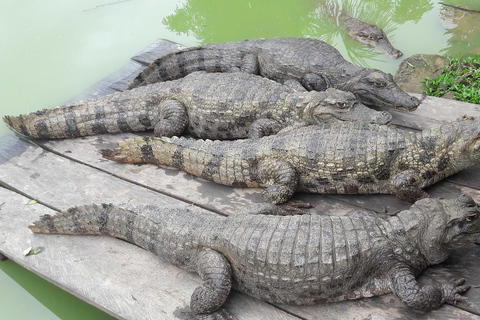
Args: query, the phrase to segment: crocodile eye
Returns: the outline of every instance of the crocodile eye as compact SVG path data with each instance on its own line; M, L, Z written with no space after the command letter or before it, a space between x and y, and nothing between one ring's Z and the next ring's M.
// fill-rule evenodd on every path
M385 82L381 81L374 81L374 85L377 87L382 88L380 87L385 87L386 83L385 85Z
M347 102L337 102L336 106L341 109L349 108L347 107L349 106Z
M473 213L475 214L471 214L466 217L466 221L469 222L471 222L477 219L478 215L478 213Z

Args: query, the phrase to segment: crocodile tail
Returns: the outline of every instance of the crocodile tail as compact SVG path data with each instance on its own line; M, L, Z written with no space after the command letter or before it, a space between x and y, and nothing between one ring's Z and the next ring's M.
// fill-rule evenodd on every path
M131 210L119 207L112 204L92 204L73 207L53 215L45 215L28 227L35 233L52 234L87 235L106 235L124 240L165 258L175 265L186 267L191 259L185 259L186 255L198 252L191 248L193 244L199 246L211 242L212 236L211 225L222 223L223 219L219 219L217 215L197 209L176 207L138 206L133 206Z
M169 138L165 137L159 138L153 137L138 137L119 142L118 141L119 149L105 149L101 151L104 158L118 162L129 163L149 163L174 167L197 176L202 176L203 165L202 161L209 157L210 153L206 150L213 141L209 140L202 140L190 139L182 137L175 137Z
M111 204L93 204L89 205L82 205L70 208L64 211L59 212L55 215L43 215L39 220L28 226L33 233L56 234L85 235L107 235L125 240L148 250L148 244L144 243L140 240L142 237L133 237L134 229L136 225L141 225L146 228L150 228L149 223L154 224L149 219L142 215L129 210L118 207Z
M134 139L129 139L118 142L119 149L105 149L101 150L102 154L104 158L118 162L127 163L150 163L175 167L175 151L182 147L168 143L168 138L138 137Z
M194 47L171 53L164 56L156 60L141 72L132 82L129 87L130 89L149 84L173 80L181 78L195 71L220 72L229 72L237 68L242 68L243 60L244 55L249 53L254 45L249 42L242 41L238 42L220 43Z
M24 136L40 139L61 139L109 133L130 132L145 131L153 128L156 117L154 110L157 92L162 88L143 87L135 90L115 93L89 100L83 100L72 104L45 109L17 116L6 116L2 119L13 129ZM168 89L171 83L160 85ZM144 102L154 101L149 104Z
M242 161L242 150L245 150L245 141L241 140L232 141L206 140L181 137L168 137L157 138L143 137L119 142L119 149L108 149L102 150L103 157L117 162L136 163L150 163L174 167L196 176L228 186L259 187L258 182L255 177L255 164ZM249 141L247 147L254 154L258 146L255 142Z
M101 118L101 114L105 119L105 111L101 108L96 100L80 101L74 104L45 109L17 116L5 116L3 119L6 124L22 135L33 138L40 139L54 139L71 138L109 132L107 128L100 126L101 120L95 120Z
M35 233L58 234L96 235L105 234L105 225L108 221L111 213L114 209L127 211L126 210L117 208L110 204L93 204L91 205L82 205L74 207L64 211L59 212L54 216L46 214L41 217L40 220L33 222L33 225L29 225L29 228Z

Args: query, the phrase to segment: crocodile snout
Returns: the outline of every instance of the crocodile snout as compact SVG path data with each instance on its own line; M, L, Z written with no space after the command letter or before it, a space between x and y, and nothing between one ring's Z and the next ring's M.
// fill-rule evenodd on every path
M377 117L374 119L374 123L376 124L380 124L381 125L389 123L392 119L392 115L388 112L384 111L380 112L379 112Z
M408 111L412 111L416 109L418 109L417 108L421 102L420 100L415 97L411 96L409 96L409 98L405 101L404 108L408 110Z

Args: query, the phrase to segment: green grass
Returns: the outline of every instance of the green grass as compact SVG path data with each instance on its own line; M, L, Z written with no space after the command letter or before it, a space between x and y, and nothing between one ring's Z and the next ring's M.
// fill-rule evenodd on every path
M459 100L471 103L480 104L480 55L475 55L464 59L448 57L445 69L440 76L434 79L426 78L421 81L426 85L426 89L423 93L427 94L427 95L440 97L444 95L448 92L454 92L456 100Z

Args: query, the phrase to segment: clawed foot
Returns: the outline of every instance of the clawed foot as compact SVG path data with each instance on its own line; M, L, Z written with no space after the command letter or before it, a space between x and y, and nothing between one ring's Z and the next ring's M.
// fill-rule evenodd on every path
M307 211L301 209L310 209L315 207L316 206L312 204L301 200L290 199L289 201L283 204L277 205L278 209L277 208L278 213L276 214L281 215L302 215L307 213Z
M290 199L289 201L284 204L283 205L283 206L287 206L295 208L299 208L308 209L313 208L316 206L312 204L304 201L302 200Z
M454 279L444 285L443 288L445 300L445 303L456 305L457 302L467 300L467 298L460 295L462 294L469 290L471 286L467 285L464 285L466 279L462 278L459 279Z

